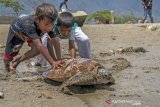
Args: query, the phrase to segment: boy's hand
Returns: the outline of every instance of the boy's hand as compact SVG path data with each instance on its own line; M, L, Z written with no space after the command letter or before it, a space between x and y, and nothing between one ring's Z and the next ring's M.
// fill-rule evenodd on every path
M146 9L147 9L147 6L143 7Z
M60 60L61 61L57 61L53 62L51 66L54 68L57 68L62 67L66 64L64 62Z

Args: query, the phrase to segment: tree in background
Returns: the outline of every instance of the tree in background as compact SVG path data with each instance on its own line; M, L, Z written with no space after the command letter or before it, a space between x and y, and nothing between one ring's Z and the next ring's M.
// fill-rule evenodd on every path
M129 23L127 24L134 23L138 23L138 20L143 19L140 17L138 17L133 13L132 12L128 15L121 15L115 14L115 24L120 24Z
M18 2L19 1L7 0L0 0L0 4L2 4L2 6L12 8L16 15L17 17L19 13L22 9L23 11L23 5Z
M108 24L109 22L110 20L111 22L111 15L110 11L105 10L103 11L98 11L88 16L86 20L89 21L93 19L97 21L98 21L98 23Z
M106 11L98 11L88 16L85 23L91 22L89 21L92 20L98 21L99 25L100 24L102 23L99 23L99 21L103 23L101 24L107 24L111 23L118 24L131 23L135 23L142 18L136 16L135 14L131 12L131 14L127 15L120 15L114 12L109 11L105 10ZM112 22L113 19L111 18L114 18L114 22Z

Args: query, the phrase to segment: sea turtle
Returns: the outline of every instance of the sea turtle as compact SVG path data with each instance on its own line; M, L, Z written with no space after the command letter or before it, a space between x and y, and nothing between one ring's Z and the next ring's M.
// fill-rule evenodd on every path
M64 66L60 68L44 72L42 75L43 77L54 80L55 81L62 82L62 85L61 85L59 90L64 93L68 94L72 94L69 89L68 86L75 85L90 85L101 84L114 83L115 80L114 79L112 76L112 72L108 70L106 70L104 66L103 66L99 63L97 61L90 59L82 58L76 59L68 59L62 60L65 62L65 66Z

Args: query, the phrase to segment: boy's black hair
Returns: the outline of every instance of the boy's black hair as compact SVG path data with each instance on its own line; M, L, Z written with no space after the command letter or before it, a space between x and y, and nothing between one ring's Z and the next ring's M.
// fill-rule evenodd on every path
M74 19L73 15L69 12L63 12L59 14L57 20L57 26L64 26L68 28L72 27L74 24Z
M42 20L46 17L50 19L51 22L53 22L56 18L58 15L58 13L54 5L46 3L43 3L36 8L35 17L36 15L37 19Z

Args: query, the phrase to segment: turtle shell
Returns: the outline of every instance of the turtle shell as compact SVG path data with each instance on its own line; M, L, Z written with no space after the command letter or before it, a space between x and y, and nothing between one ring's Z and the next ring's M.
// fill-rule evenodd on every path
M77 59L65 59L63 60L65 64L63 67L55 69L52 69L43 73L42 76L49 79L55 80L61 82L66 80L70 78L79 72L91 72L93 71L95 67L99 66L101 65L97 62L91 59L81 58Z

